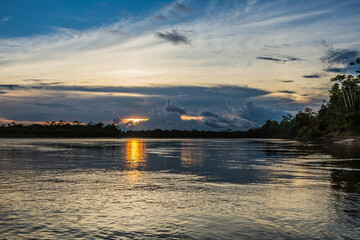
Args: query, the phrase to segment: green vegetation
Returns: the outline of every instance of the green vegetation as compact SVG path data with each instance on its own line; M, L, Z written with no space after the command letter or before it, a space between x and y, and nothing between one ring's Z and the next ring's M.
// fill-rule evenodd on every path
M331 79L334 84L329 92L329 101L325 104L322 105L319 111L315 111L309 108L307 108L294 116L288 115L283 117L282 121L280 123L276 121L268 120L265 125L259 128L249 130L249 133L254 137L285 138L295 138L301 140L311 140L321 138L327 138L355 135L359 135L360 131L360 75L357 76L341 74ZM354 62L349 65L360 65L360 57ZM355 72L360 74L360 68Z

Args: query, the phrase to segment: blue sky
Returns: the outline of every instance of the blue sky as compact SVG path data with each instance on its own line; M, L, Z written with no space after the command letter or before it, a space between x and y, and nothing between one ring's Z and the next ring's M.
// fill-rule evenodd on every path
M53 32L55 27L76 29L77 30L83 30L117 22L123 18L136 17L143 17L160 7L172 2L170 1L154 1L150 0L146 1L142 0L121 1L113 0L108 1L90 0L83 1L77 0L74 1L70 0L58 1L60 0L36 0L32 1L24 0L2 0L1 3L0 13L1 19L5 20L6 24L3 23L0 32L2 38L15 37L22 37L34 35L47 34Z
M149 128L214 129L244 129L261 125L267 118L280 119L283 114L293 113L306 107L317 108L326 98L331 85L329 79L339 73L353 73L348 63L360 56L360 41L359 37L360 1L262 1L258 0L230 1L197 1L191 0L169 1L117 1L1 0L0 5L0 120L5 123L10 121L23 122L41 122L61 119L73 121L119 123L124 118L146 118L150 120L130 127L138 129Z

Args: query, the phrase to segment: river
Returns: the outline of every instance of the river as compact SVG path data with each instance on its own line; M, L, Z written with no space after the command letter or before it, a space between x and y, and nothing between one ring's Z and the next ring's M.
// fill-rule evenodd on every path
M0 239L216 239L358 239L360 235L360 147L351 145L327 145L305 144L294 141L258 139L0 139Z

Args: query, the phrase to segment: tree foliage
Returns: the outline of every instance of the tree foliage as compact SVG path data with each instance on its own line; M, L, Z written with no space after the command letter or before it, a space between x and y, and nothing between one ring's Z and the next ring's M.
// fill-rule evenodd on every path
M120 137L121 132L114 124L105 126L103 123L91 124L81 124L80 122L76 121L72 123L59 120L58 122L52 121L45 124L35 124L27 125L12 123L5 125L0 125L0 136L3 137Z
M329 92L329 98L328 102L323 104L318 112L306 107L305 111L301 111L294 116L289 115L284 117L280 123L268 120L264 126L253 130L255 136L261 137L290 138L295 138L303 140L308 140L327 135L345 135L358 134L360 130L360 75L355 76L353 75L340 74L330 80L330 81L334 83ZM354 62L350 63L350 65L360 65L360 57ZM360 73L360 68L354 72Z

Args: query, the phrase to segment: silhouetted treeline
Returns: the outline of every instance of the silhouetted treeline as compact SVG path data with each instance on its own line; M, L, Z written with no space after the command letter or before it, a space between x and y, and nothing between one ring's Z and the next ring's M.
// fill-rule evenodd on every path
M106 125L106 126L102 123L95 123L97 124L90 123L86 124L82 124L76 121L72 123L66 122L61 120L58 122L52 122L45 124L38 124L26 125L13 123L5 125L0 125L0 136L3 137L119 137L121 132L115 125Z
M329 101L321 106L318 112L306 107L305 111L301 111L294 116L290 115L284 116L281 122L269 120L262 127L250 130L255 137L284 138L294 138L302 140L310 140L320 138L329 138L350 135L359 135L360 131L360 75L354 76L352 75L340 74L330 80L335 83L329 91ZM360 57L354 62L349 65L360 65ZM355 72L360 73L360 68Z

